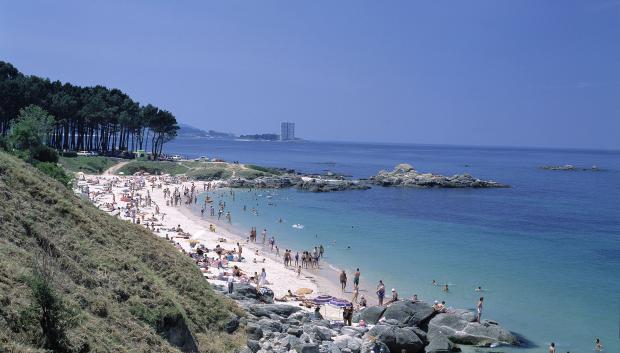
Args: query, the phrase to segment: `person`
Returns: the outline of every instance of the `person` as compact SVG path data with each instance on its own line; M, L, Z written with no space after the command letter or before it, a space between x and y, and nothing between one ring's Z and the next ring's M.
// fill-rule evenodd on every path
M259 278L259 287L263 287L266 283L266 272L264 268L263 267Z
M231 274L228 278L227 282L228 286L228 293L231 294L233 293L233 286L234 280L232 275Z
M411 299L412 302L415 303L419 302L418 295L416 294L415 293Z
M300 266L298 266L297 273L297 277L299 278L301 274L302 267Z
M432 281L432 285L435 286L437 286L437 284L436 280L433 279Z
M376 293L377 293L379 303L379 307L383 305L383 301L385 294L385 287L381 279L378 284Z
M340 279L341 287L342 291L345 291L347 280L347 276L345 270L343 270L340 275Z
M365 295L362 295L359 302L359 307L361 308L365 308L367 306L367 302L365 297L363 296Z
M348 306L344 308L343 309L343 322L345 326L351 326L352 324L353 308L352 306Z
M477 315L476 320L479 324L481 320L481 316L483 307L483 297L480 297L479 301L476 307L477 309Z
M358 288L354 288L353 292L352 303L357 303L358 299L358 296L359 292Z
M555 344L554 342L551 342L549 348L549 353L556 353Z
M477 292L482 292L483 291L481 286L479 286L474 290Z
M448 284L445 284L443 290L444 292L448 292L449 290Z
M599 338L597 337L595 340L595 351L599 352L602 351L603 347L601 342Z
M360 272L359 268L357 268L355 273L354 274L354 278L353 280L354 286L357 290L359 288L359 284Z

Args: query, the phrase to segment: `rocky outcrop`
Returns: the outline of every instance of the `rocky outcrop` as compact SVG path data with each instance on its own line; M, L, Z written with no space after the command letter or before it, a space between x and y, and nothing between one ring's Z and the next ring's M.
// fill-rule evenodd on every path
M467 321L462 315L457 315L446 313L436 315L429 323L428 330L428 336L431 342L438 335L444 336L454 343L481 346L488 346L500 344L515 345L519 343L517 337L495 322L484 319L481 323Z
M376 175L370 178L370 182L375 185L386 186L424 187L453 188L489 188L510 187L507 185L492 181L487 181L475 178L468 174L459 174L452 176L445 176L429 173L420 173L407 164L400 164L392 171L381 171Z
M558 171L601 171L601 169L600 168L596 166L592 166L588 168L584 167L579 167L572 165L568 164L566 165L546 165L541 167L541 169L547 170Z
M226 181L224 185L233 188L259 188L276 189L289 188L293 187L302 190L313 192L328 192L350 190L362 190L369 189L369 186L356 180L351 180L340 178L335 179L319 176L303 177L297 174L286 174L281 176L273 176L259 177L255 179L236 178L232 178Z
M241 285L236 285L233 294L227 294L221 287L216 287L226 295L237 300L246 310L246 314L243 318L231 317L225 329L231 332L238 326L244 327L247 338L247 345L240 352L247 353L379 353L400 352L404 350L410 353L443 353L460 351L457 344L481 346L494 346L498 344L518 344L517 337L493 321L474 322L475 316L471 310L456 309L450 313L435 314L427 303L404 300L394 303L386 308L377 306L366 308L354 314L353 322L364 320L368 327L352 326L343 326L342 322L325 320L320 314L303 310L299 307L283 304L270 304L260 303L256 291Z

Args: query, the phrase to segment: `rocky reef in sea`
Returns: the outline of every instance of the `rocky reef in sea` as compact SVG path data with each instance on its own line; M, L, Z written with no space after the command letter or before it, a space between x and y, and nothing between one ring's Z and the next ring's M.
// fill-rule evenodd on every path
M562 171L600 171L603 170L594 165L595 166L587 167L578 167L573 165L567 164L565 165L549 165L541 166L540 168L545 170Z
M493 181L482 180L474 177L468 174L459 174L451 176L446 176L429 173L421 173L417 171L409 164L399 164L391 171L381 171L376 175L369 179L372 184L383 186L425 187L448 188L498 188L509 187L509 185L504 184Z
M435 313L431 306L423 302L413 302L406 300L396 302L387 307L372 306L358 311L353 318L354 324L364 320L366 326L344 326L342 321L332 321L324 319L320 313L307 311L298 306L283 304L273 304L273 292L266 288L259 292L252 286L245 284L236 284L233 293L228 295L222 285L215 288L235 300L246 312L245 317L232 317L226 329L231 333L238 329L244 329L247 335L247 345L240 352L247 353L367 353L375 352L399 353L404 350L409 353L440 353L460 351L459 345L483 347L496 347L500 345L519 345L519 338L492 320L484 320L480 323L475 322L475 313L469 310L458 309L445 313Z
M315 175L309 176L304 176L297 174L286 174L279 176L266 176L253 179L237 178L231 178L226 181L226 186L234 188L265 188L270 189L293 188L313 192L327 192L349 190L365 190L371 187L357 180L353 180L342 178L337 178L326 176Z

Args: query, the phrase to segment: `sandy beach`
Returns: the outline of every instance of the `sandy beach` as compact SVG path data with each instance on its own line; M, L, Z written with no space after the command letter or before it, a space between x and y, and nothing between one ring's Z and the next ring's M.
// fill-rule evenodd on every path
M243 257L243 261L231 261L223 268L219 269L215 266L209 266L207 270L203 270L206 280L215 285L226 285L226 279L233 266L237 266L248 278L264 269L267 275L267 287L273 291L275 298L284 298L290 289L294 294L299 288L307 288L312 292L304 297L309 300L319 295L327 294L347 300L352 298L352 291L351 277L347 292L342 292L337 281L338 273L325 262L320 263L319 269L303 269L300 276L293 266L284 267L283 258L270 251L268 245L263 245L262 241L250 242L248 236L228 223L224 219L217 221L196 214L185 201L186 197L182 196L178 205L174 206L164 194L166 188L172 191L176 188L181 191L194 189L194 195L204 192L203 182L191 182L165 176L116 176L108 173L104 175L89 175L79 174L76 192L87 198L98 207L109 214L131 222L143 224L156 236L170 239L180 251L190 252L202 247L210 250L206 256L216 259L218 255L212 250L219 246L227 251L236 251L241 245ZM341 309L325 305L320 312L330 319L342 319ZM370 304L375 301L369 297L368 290L360 286L360 293L364 293ZM288 297L288 304L300 305L300 301ZM218 181L211 182L212 191L217 190ZM133 204L127 207L133 199ZM260 231L257 238L261 238Z

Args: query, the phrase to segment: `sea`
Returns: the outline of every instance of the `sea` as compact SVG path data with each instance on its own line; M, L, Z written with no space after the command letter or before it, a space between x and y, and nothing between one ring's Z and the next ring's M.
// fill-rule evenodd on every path
M362 273L361 282L372 289L382 279L388 289L395 288L403 298L416 294L424 301L445 300L448 307L473 309L480 296L484 296L483 319L492 319L521 336L525 347L498 347L479 351L506 352L546 352L550 342L555 342L558 352L592 352L597 336L601 339L605 352L620 353L620 151L360 143L316 142L270 142L193 139L178 139L165 145L165 151L193 158L204 156L265 166L288 168L307 173L335 172L357 178L367 178L382 170L392 170L398 163L408 163L418 171L449 175L463 173L508 184L510 188L488 189L389 188L376 186L370 189L327 193L311 193L293 189L248 191L236 190L234 201L228 199L234 226L246 233L253 226L275 236L280 249L304 250L323 244L326 250L325 260L334 270L343 269L351 276L357 267ZM588 169L595 165L599 170L558 171L546 170L540 166L570 164ZM431 284L434 279L439 284L450 284L448 293ZM256 207L258 216L248 211ZM482 292L474 291L480 285Z

